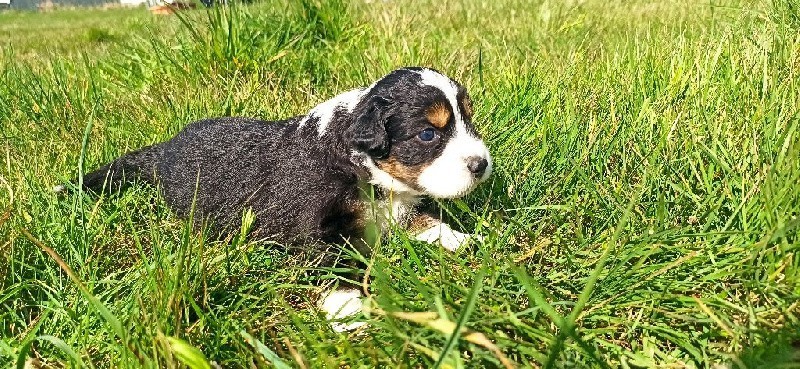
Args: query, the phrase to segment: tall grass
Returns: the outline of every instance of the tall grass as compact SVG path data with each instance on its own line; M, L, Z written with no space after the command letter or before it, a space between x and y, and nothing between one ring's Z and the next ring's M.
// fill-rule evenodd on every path
M800 167L797 6L792 1L698 3L679 0L656 2L449 1L395 2L268 1L251 5L233 4L156 19L140 10L67 10L48 13L0 13L0 132L0 365L22 365L33 358L46 365L80 367L291 367L695 367L768 368L797 365L799 283ZM429 65L465 83L474 98L478 126L495 158L493 179L464 200L443 203L444 214L462 229L483 235L485 240L453 255L397 232L386 236L368 263L368 329L356 334L334 334L314 307L322 285L334 282L331 271L317 268L313 255L295 255L240 236L230 242L212 241L169 212L154 189L141 185L117 196L96 198L84 195L57 198L48 189L77 175L80 166L91 169L129 150L166 139L196 118L241 114L270 120L301 113L340 91L365 84L402 65ZM342 257L354 257L344 245Z

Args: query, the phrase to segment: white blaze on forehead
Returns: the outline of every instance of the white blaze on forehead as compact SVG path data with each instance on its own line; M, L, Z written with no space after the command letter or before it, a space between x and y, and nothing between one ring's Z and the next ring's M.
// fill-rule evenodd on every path
M345 109L349 114L368 92L371 88L361 88L348 91L340 94L315 106L300 122L300 128L310 120L314 118L318 118L317 125L318 133L320 137L325 133L327 127L337 110Z

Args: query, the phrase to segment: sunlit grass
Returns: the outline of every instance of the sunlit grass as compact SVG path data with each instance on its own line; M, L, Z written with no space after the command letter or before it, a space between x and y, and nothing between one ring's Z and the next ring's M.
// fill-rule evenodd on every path
M772 368L798 361L798 309L800 290L800 122L799 116L800 24L793 1L700 3L678 0L656 2L546 1L302 2L270 0L264 3L186 12L179 17L152 17L142 9L66 10L47 13L0 13L0 352L4 367L33 358L54 365L101 367L175 367L211 361L223 367L277 366L306 367L693 367ZM484 241L454 254L409 239L402 233L387 235L368 263L369 328L359 334L335 334L313 308L322 284L333 282L331 272L317 267L314 255L296 255L262 242L212 241L170 213L153 188L139 186L115 197L56 196L48 190L76 175L80 161L91 169L132 149L167 139L193 119L235 114L274 120L301 113L340 91L368 84L395 67L426 64L461 80L474 98L477 124L495 158L496 170L491 180L462 201L442 203L446 214L465 231L483 234ZM456 338L448 334L456 328L466 329ZM341 257L353 257L346 246Z

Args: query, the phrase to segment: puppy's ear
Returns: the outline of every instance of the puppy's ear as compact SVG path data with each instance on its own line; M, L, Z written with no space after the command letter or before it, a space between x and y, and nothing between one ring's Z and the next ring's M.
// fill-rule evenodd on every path
M382 97L378 96L374 96L365 102L362 108L355 112L355 118L353 123L348 130L348 135L353 146L358 150L366 153L372 157L381 158L385 158L389 153L389 139L386 130L386 126L389 116L389 101Z

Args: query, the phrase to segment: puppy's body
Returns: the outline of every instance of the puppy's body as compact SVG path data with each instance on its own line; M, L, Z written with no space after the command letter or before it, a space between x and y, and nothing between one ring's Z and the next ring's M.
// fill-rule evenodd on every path
M179 215L188 216L194 205L196 219L209 220L216 229L223 231L238 230L244 209L251 209L256 216L252 231L255 237L269 237L287 243L312 241L339 242L344 238L359 236L356 224L361 218L361 203L355 165L348 160L341 160L349 156L340 145L319 146L314 139L298 132L299 118L276 122L267 122L245 118L220 118L194 122L169 141L138 150L112 163L110 168L103 168L86 176L84 186L94 189L101 188L106 182L123 184L134 176L159 185L167 204Z
M426 214L415 215L414 208L422 196L453 198L465 195L491 174L491 159L488 151L473 127L471 106L465 88L438 72L422 68L404 68L392 72L368 87L345 92L316 106L308 114L276 122L267 122L246 118L219 118L193 122L171 140L131 152L85 176L83 186L94 191L117 191L136 178L158 186L169 206L180 215L187 216L194 209L195 220L210 221L215 229L224 233L238 231L244 210L252 210L256 217L250 234L259 238L269 238L285 244L339 243L345 239L359 245L367 224L374 221L383 227L391 221L414 228L419 240L439 243L452 252L470 237ZM349 289L334 292L323 299L322 306L331 320L355 313L361 305L353 300L361 291ZM351 329L352 325L333 325L336 330ZM377 194L377 207L373 200L367 194Z
M468 192L490 173L489 153L471 126L469 101L464 89L448 78L430 69L409 68L394 71L368 88L348 91L318 105L306 115L275 122L268 122L247 118L217 118L192 123L171 140L132 152L85 176L83 185L90 190L118 190L135 178L158 185L168 205L179 215L186 216L194 209L195 219L208 220L220 231L237 231L244 211L250 208L256 216L252 231L255 236L272 238L285 243L317 241L328 243L361 238L365 225L369 220L407 222L420 196L457 197ZM377 213L363 200L366 184L372 184L383 199L383 206ZM421 131L432 131L433 139L422 141ZM475 160L482 161L482 168L469 169Z

